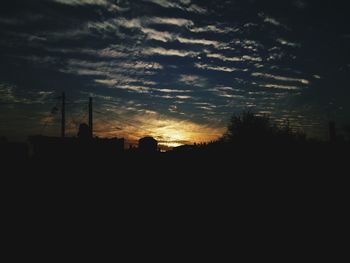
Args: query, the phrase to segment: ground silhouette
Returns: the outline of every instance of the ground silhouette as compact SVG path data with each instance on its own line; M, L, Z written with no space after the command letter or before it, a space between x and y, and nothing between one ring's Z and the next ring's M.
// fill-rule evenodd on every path
M116 170L115 174L126 174L133 171L143 174L152 173L166 174L175 171L180 174L192 169L200 173L209 172L213 174L223 171L227 174L233 175L241 170L249 171L257 168L265 172L272 172L277 173L292 172L296 174L307 173L312 173L312 170L325 168L329 173L345 164L349 153L349 140L345 137L329 141L320 141L307 138L305 134L299 131L294 131L289 127L288 122L282 127L277 125L267 116L259 116L249 112L244 112L240 115L233 115L228 123L227 132L216 141L202 144L185 145L164 153L158 150L156 140L150 137L140 139L138 148L124 149L124 139L105 139L90 136L88 124L81 124L77 138L62 138L39 136L30 137L26 144L12 143L8 142L5 137L1 138L0 145L1 161L5 164L13 163L12 167L30 167L35 170L40 171L47 166L60 170L66 171L68 167L83 171L111 169Z

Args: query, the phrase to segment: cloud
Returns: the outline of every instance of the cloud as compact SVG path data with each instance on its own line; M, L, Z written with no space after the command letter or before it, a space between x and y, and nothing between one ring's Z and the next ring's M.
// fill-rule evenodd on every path
M124 12L129 10L129 8L127 7L123 7L119 5L108 0L51 0L51 1L62 4L73 6L80 6L87 5L98 6L107 8L108 11L113 11Z
M140 131L145 130L152 133L148 134L153 136L160 141L161 144L172 147L181 145L185 143L190 144L195 142L199 143L214 140L221 136L225 130L219 127L207 125L200 124L192 121L175 118L170 118L166 116L156 113L158 114L147 114L137 115L132 118L132 120L135 120L141 127ZM147 122L143 121L147 118Z
M154 91L156 91L164 93L188 93L192 92L191 90L187 90L171 89L157 89L153 88Z
M187 10L185 11L192 12L202 14L206 14L207 12L208 11L204 8L194 4L193 4L184 10Z
M195 75L189 75L183 74L179 76L179 78L178 82L181 83L185 84L189 86L196 87L203 87L207 85L207 79L201 76Z
M265 23L267 23L278 27L282 27L286 29L288 29L288 27L284 25L276 19L263 13L259 13L259 17L261 17Z
M203 63L195 63L195 67L201 69L217 71L226 72L232 72L239 71L241 70L236 68L230 67L216 66Z
M172 100L172 101L177 100L177 104L180 101L188 100L190 99L194 99L194 97L193 96L185 95L173 95L168 94L164 95L153 95L154 98L158 98Z
M225 44L214 40L200 39L192 39L181 37L177 37L177 40L181 43L189 44L193 44L206 45L213 46L219 49L227 45Z
M194 27L190 28L190 31L196 33L208 33L208 32L220 34L227 34L233 32L238 32L241 30L238 28L228 27L217 24L218 25L208 25L200 27Z
M1 105L3 106L7 106L11 108L14 108L14 104L45 104L49 98L50 100L54 94L54 92L50 90L28 91L26 92L20 91L19 87L8 83L2 82L0 82L0 102L5 104Z
M69 5L87 5L85 4L92 5L98 5L107 6L109 3L109 1L105 0L54 0L52 1L56 2Z
M117 107L111 108L107 111L99 113L96 119L96 134L101 137L123 137L132 143L137 143L138 139L147 136L152 136L158 140L160 145L171 147L178 146L184 144L189 144L205 142L214 140L221 136L225 129L215 123L209 124L202 124L192 120L169 116L150 109L142 105L137 104L133 101L127 101L125 107L118 107L119 103L116 104ZM175 104L171 108L175 114L182 115Z
M128 54L115 50L111 47L109 47L97 51L97 52L94 50L89 50L89 53L94 53L103 58L124 58L128 56Z
M185 117L192 122L224 123L234 105L237 110L246 107L253 107L259 112L265 110L275 113L281 108L289 112L292 102L299 100L298 96L315 90L319 91L328 79L336 79L345 83L346 76L332 76L332 68L344 68L342 74L348 73L346 50L347 29L344 25L337 27L344 18L330 15L325 21L313 15L314 10L310 10L310 17L300 10L309 6L311 1L297 0L272 6L268 2L260 5L258 18L256 8L245 9L244 1L220 1L214 5L211 1L183 0L44 0L37 5L32 0L16 6L15 1L5 0L1 12L0 24L1 72L0 82L10 83L6 88L1 87L0 100L30 103L46 96L50 98L49 92L59 91L64 87L70 87L72 101L91 93L98 97L101 108L123 107L138 113L143 112ZM307 97L305 101L316 104L324 97L331 97L339 88L328 89L313 102ZM339 49L336 55L322 39L326 39L329 33L337 35L332 45ZM287 12L281 6L294 9L302 19L296 19ZM298 36L306 36L307 45L298 42ZM3 128L9 118L1 111L0 117L4 118ZM317 89L307 89L314 82L321 88ZM347 95L345 87L340 93L344 101ZM330 27L317 27L324 22L329 23ZM257 0L247 3L251 7L256 4ZM324 56L312 49L315 45ZM332 28L338 28L340 32L330 32ZM47 85L54 90L46 91ZM288 30L287 26L293 28L297 31ZM341 44L336 43L340 38Z
M255 77L261 77L266 78L283 81L290 82L299 82L301 84L305 85L309 85L310 83L310 81L305 79L296 78L281 76L265 73L261 73L255 72L251 74L251 75Z
M225 56L221 54L212 53L208 53L205 55L209 58L213 58L218 59L224 61L236 62L240 62L243 61L241 57L231 57Z
M169 56L188 57L194 57L198 55L199 54L198 52L182 50L167 49L160 47L152 47L142 50L142 54L146 55L147 56L159 55L164 56Z
M149 24L153 24L168 25L180 27L189 27L194 25L194 22L190 20L182 18L161 17L151 17L147 19L147 20Z
M249 51L257 52L259 49L263 49L264 47L261 43L255 40L247 39L234 39L234 40L230 42L232 44L238 47L244 48L245 49Z
M148 2L156 4L164 8L171 8L178 9L189 12L201 14L206 14L207 12L207 10L206 9L195 4L191 4L191 1L189 0L178 0L180 1L174 0L143 0L144 2Z
M261 84L260 87L275 89L288 90L299 90L300 88L296 86L287 85L271 84Z
M164 68L161 64L156 62L151 62L138 61L134 62L123 62L119 63L119 66L126 69L137 69L152 70L161 70Z
M226 98L237 99L244 99L246 98L242 95L238 95L233 92L236 90L231 87L223 86L219 86L214 88L212 88L208 90L212 92L216 95L220 97Z
M221 60L227 62L247 62L245 61L254 62L261 62L264 60L260 57L247 55L245 55L238 57L231 57L220 54L212 53L208 53L205 55L209 58L213 58Z
M111 26L112 29L116 27L121 27L133 29L138 29L144 34L145 34L147 39L151 40L155 40L159 41L164 42L172 41L175 37L175 35L169 32L163 31L159 31L149 27L146 26L153 22L154 22L154 20L147 18L139 18L131 19L121 18L117 18L119 19L115 19L109 20L107 24L105 25ZM159 19L158 22L162 22Z
M165 43L173 40L174 39L174 35L168 32L160 31L155 30L150 28L141 28L141 31L147 35L147 39L160 41Z
M152 86L158 84L153 82L147 81L140 79L122 81L115 79L94 79L95 83L101 84L107 86L111 88L119 89L142 94L154 94L159 93L176 94L191 93L193 90L162 88L150 87L144 85L150 85ZM167 98L184 99L189 99L193 97L186 95L151 95L155 97ZM142 85L131 85L132 82L144 84Z
M301 47L301 44L288 41L284 39L280 38L279 37L276 41L282 45L296 48L297 47Z
M94 81L97 83L113 87L117 84L118 84L119 81L118 81L114 79L95 79Z
M242 58L243 61L247 61L258 62L262 62L262 58L260 57L255 57L248 55L243 55Z
M125 84L121 85L115 86L115 88L121 89L136 93L143 94L151 93L151 88L143 86L130 85Z
M277 21L277 20L271 17L265 17L264 20L264 22L269 23L276 26L281 26L281 23Z

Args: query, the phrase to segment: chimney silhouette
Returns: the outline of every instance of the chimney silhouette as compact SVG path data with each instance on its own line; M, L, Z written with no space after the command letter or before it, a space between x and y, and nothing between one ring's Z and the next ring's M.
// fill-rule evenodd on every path
M93 100L91 96L89 99L89 126L90 138L93 138Z
M334 121L330 121L329 124L329 136L330 142L335 142L336 140L336 123Z

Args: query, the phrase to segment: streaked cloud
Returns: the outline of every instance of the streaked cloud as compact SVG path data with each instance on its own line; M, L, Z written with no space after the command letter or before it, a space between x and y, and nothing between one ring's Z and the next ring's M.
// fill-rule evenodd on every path
M181 27L189 27L194 25L194 22L188 19L181 18L161 17L152 17L147 19L149 24L154 24L169 25Z
M237 62L241 62L242 60L242 58L240 57L228 57L221 54L212 53L208 53L205 55L209 58L213 58L218 59L224 61Z
M153 3L165 8L174 8L179 9L184 11L202 14L208 13L206 9L195 4L191 4L191 0L146 0L142 0L144 1Z
M143 50L142 49L142 54L146 55L147 56L157 55L166 56L188 57L194 57L198 55L199 54L198 52L182 50L168 49L167 49L160 47L150 47L152 48L147 48Z
M190 28L190 31L196 33L206 33L210 32L220 34L227 34L233 32L239 32L240 30L239 28L235 28L224 26L212 25L208 25L206 26L198 27L194 27Z
M264 22L278 27L282 27L286 29L288 29L288 27L287 26L283 24L275 18L272 17L264 13L259 13L259 16L262 18Z
M211 127L225 126L227 118L232 112L248 108L260 113L270 113L276 117L277 113L294 118L299 125L306 125L299 120L317 107L321 109L321 102L329 105L329 97L338 101L337 107L347 108L347 89L341 89L349 69L346 46L349 33L345 25L340 9L334 5L338 17L327 15L313 21L306 15L321 9L324 4L320 2L317 7L307 0L298 0L272 5L249 1L221 1L216 2L192 0L117 0L60 0L28 1L22 5L16 5L9 0L3 0L0 31L1 35L0 43L1 53L0 99L3 103L28 105L32 103L41 104L38 120L48 121L54 127L57 118L48 118L45 114L45 101L53 100L66 86L68 98L79 102L92 95L96 98L96 106L109 112L109 121L124 114L139 126L138 114L178 121L184 119L190 123L197 123L201 129L204 123ZM106 130L117 126L120 132L127 123L109 126L100 122L99 134L116 135L118 131ZM10 120L11 111L5 111L1 108L0 117L4 119L2 127ZM291 112L292 106L297 104L311 102L313 106L298 109ZM337 85L331 85L332 79L337 79ZM279 10L282 4L287 10ZM328 23L332 26L319 26ZM187 141L182 138L177 141Z
M295 47L300 47L301 45L302 44L292 42L281 38L278 38L276 41L282 45L297 48Z
M195 63L195 67L196 67L200 69L211 70L215 71L228 72L232 72L239 71L239 69L231 67L228 67L216 66L203 63Z
M196 44L209 46L213 46L219 49L225 47L226 45L217 41L213 40L201 39L191 39L182 37L178 37L177 39L180 43L191 44Z
M93 5L101 5L105 6L109 4L109 1L105 0L53 0L53 1L64 4L71 5L84 5L88 4Z
M108 8L109 11L114 11L123 12L129 10L127 7L123 7L111 1L107 0L52 0L50 1L56 2L62 4L76 6L90 5L94 5Z
M300 88L301 87L289 85L270 84L261 84L260 87L275 89L288 90L299 90Z
M205 78L201 76L195 75L187 75L183 74L179 76L179 78L178 82L189 86L196 87L204 87L208 84L208 80Z
M260 77L277 80L289 82L299 82L301 84L305 85L309 85L310 83L310 81L305 79L300 78L296 78L281 76L269 74L267 73L263 73L255 72L251 74L251 75L255 77Z

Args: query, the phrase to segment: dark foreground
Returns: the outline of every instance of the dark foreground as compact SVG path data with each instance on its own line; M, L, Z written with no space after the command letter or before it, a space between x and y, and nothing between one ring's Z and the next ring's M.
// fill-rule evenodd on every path
M215 147L196 149L187 149L165 153L122 152L113 154L85 151L78 155L73 152L59 152L22 158L17 154L2 156L1 176L3 224L12 231L7 240L21 236L21 240L27 244L33 244L32 236L42 237L42 240L59 239L75 248L77 239L81 245L90 241L97 235L104 241L107 235L127 246L135 241L152 246L151 239L157 239L166 255L177 254L167 250L167 239L192 249L194 241L199 247L203 245L218 246L231 251L233 240L244 247L247 242L255 242L260 246L269 246L269 239L274 240L273 253L277 250L285 257L295 253L295 246L302 247L312 253L324 253L320 251L311 252L310 243L317 247L327 244L327 252L333 243L339 248L341 244L337 235L343 233L347 223L347 212L349 164L349 147L344 144L318 144L312 145L244 145L229 148ZM285 245L287 239L293 246ZM253 253L249 245L247 253Z
M262 144L239 144L231 145L217 144L202 146L194 146L182 147L165 153L159 152L119 151L102 151L92 147L81 147L73 149L56 148L39 152L33 152L24 144L12 144L2 145L0 160L4 169L2 174L7 175L13 172L23 171L22 176L35 176L41 174L48 176L59 174L63 177L72 174L76 176L93 175L121 178L126 177L132 174L136 176L146 176L158 175L166 177L173 176L178 177L190 175L195 176L209 175L214 176L230 176L239 177L245 174L252 174L256 176L265 176L274 175L282 177L289 175L295 178L300 178L314 176L347 176L349 169L350 148L348 143L337 144L332 143L284 144Z

